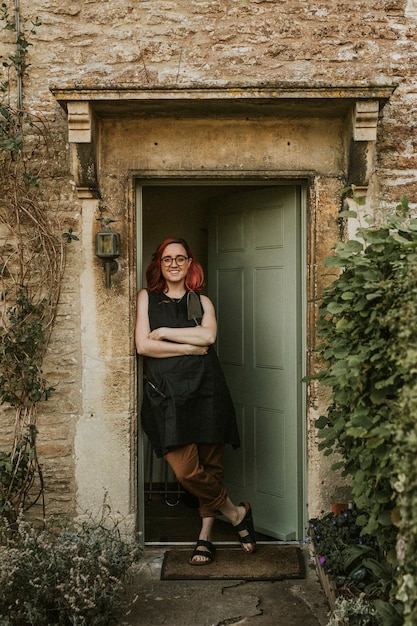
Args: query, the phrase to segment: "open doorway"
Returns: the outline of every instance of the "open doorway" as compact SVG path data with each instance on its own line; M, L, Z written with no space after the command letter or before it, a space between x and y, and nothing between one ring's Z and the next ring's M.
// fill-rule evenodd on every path
M274 396L274 375L285 368L268 353L272 345L275 353L283 350L281 337L286 331L286 317L295 320L291 376L294 380L290 409L270 406L264 401L249 402L238 397L237 412L244 443L240 452L226 455L226 482L230 471L228 489L236 499L249 481L252 485L252 498L257 500L259 524L257 529L260 539L298 539L303 531L304 465L302 435L302 406L300 386L301 336L301 244L300 232L301 198L300 187L292 185L288 188L291 198L287 209L281 202L284 186L276 183L218 184L162 184L160 180L140 185L139 191L142 214L141 245L143 264L142 283L138 286L145 285L144 272L157 245L167 236L182 237L187 240L204 269L206 280L206 293L213 299L218 314L219 326L218 351L225 373L237 396L241 387L247 386L242 377L253 379L251 371L241 374L243 361L264 375L257 385L270 387ZM194 542L199 528L199 519L192 499L183 493L165 462L155 458L146 439L142 441L142 465L139 476L143 483L141 493L142 522L146 543ZM287 263L293 273L286 282L296 283L291 302L280 308L282 298L278 298L276 311L262 309L258 322L251 323L258 335L257 358L252 354L236 358L236 351L229 339L237 333L247 337L247 332L237 319L231 321L224 309L232 307L234 298L240 301L240 293L234 292L233 287L245 264L250 263L245 274L254 276L255 283L243 291L256 293L256 285L270 288L274 292L284 292L281 280L285 263L280 256L271 257L290 238L291 256ZM261 265L258 253L255 260L244 261L241 254L231 256L230 267L221 268L225 256L222 252L216 258L214 240L219 241L219 232L215 233L216 225L220 225L220 237L228 248L226 230L233 239L236 233L246 231L261 239L255 247L267 259ZM277 324L276 341L268 341L259 335L260 328ZM228 527L218 523L215 541L226 541L234 539ZM293 215L293 223L285 236L282 230L284 212ZM292 504L284 503L285 491L295 491ZM279 522L277 512L284 507L292 509ZM253 302L246 302L245 320L254 308ZM246 225L238 221L244 212ZM276 442L272 448L269 443L275 437ZM287 454L288 440L292 450ZM229 299L222 291L232 294ZM255 345L253 336L248 343ZM281 289L274 289L274 285L281 285Z

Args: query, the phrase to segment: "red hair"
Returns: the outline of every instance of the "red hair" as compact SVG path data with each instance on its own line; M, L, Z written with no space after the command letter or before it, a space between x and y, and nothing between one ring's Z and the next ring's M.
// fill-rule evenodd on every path
M179 244L183 246L186 252L186 256L192 260L185 279L185 286L188 291L200 292L204 285L204 275L202 267L196 260L188 244L184 239L178 238L166 238L157 248L152 257L152 260L146 270L147 288L149 292L165 292L167 288L166 281L161 272L161 260L166 247L171 244Z

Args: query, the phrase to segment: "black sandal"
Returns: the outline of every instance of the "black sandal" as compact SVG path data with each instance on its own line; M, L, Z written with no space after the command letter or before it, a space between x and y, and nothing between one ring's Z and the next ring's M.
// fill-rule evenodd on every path
M249 554L255 552L256 548L256 538L253 521L252 512L250 504L246 502L242 502L239 506L243 506L246 510L245 516L241 522L237 525L234 528L238 535L238 538L244 550ZM250 551L244 549L244 544L253 544L253 550L249 552ZM248 534L242 537L238 532L246 531Z
M191 557L189 563L194 566L198 566L211 564L214 559L215 554L216 550L215 546L209 541L199 539L197 542ZM191 561L196 556L200 556L205 558L207 560L201 561ZM207 550L200 550L199 547L205 547Z

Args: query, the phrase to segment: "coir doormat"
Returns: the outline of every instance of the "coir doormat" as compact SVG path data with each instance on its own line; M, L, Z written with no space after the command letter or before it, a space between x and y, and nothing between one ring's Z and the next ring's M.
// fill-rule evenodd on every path
M215 559L211 564L202 566L193 566L188 563L193 548L170 549L165 553L161 573L161 580L226 580L269 581L305 578L305 569L303 555L300 548L296 545L282 544L258 544L256 552L252 554L246 554L242 548L217 548Z

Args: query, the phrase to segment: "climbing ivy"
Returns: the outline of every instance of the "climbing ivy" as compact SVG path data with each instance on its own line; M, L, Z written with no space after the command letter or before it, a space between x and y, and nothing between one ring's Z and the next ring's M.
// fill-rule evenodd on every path
M357 239L337 243L332 254L324 263L330 271L337 270L334 281L325 289L318 313L319 354L322 364L321 370L314 376L331 390L329 410L316 421L320 442L319 447L327 455L338 452L339 457L332 467L351 479L353 498L357 507L367 512L357 523L363 525L363 531L376 537L381 548L399 573L398 581L393 581L391 593L394 598L398 582L398 597L405 605L406 625L417 623L417 522L415 514L417 486L417 428L415 419L417 402L417 219L411 217L407 198L403 196L399 205L378 223L369 222L358 230ZM381 624L400 624L398 613L393 606L380 602ZM399 565L397 561L396 546L399 536L404 547ZM341 214L342 218L356 216L356 212L346 211Z
M36 28L42 24L37 17L34 21L30 21L14 11L14 16L11 15L7 4L3 2L0 8L0 19L4 26L4 29L13 33L15 37L15 48L14 52L3 59L2 64L6 71L6 78L0 82L0 91L6 94L10 87L10 83L9 79L11 72L15 75L18 85L18 90L17 105L20 110L22 106L22 81L29 66L28 59L28 48L33 45L28 38L36 33Z
M417 622L417 520L416 516L417 504L417 344L417 259L410 259L409 267L402 266L398 279L401 283L401 301L386 315L390 320L391 327L397 336L397 342L394 348L394 353L398 368L402 369L404 383L398 395L398 413L395 420L394 447L393 454L396 467L393 484L396 495L397 511L395 518L399 531L397 546L397 552L399 563L399 588L397 596L404 605L405 626L414 626Z
M28 37L40 23L36 19L26 31L27 20L20 18L19 25L9 14L6 3L2 3L0 11L0 19L5 29L15 32L15 51L2 61L3 73L0 83L0 403L9 407L3 415L9 415L14 409L14 427L10 450L0 450L0 515L15 521L23 510L28 508L43 497L43 476L36 449L38 404L48 399L53 389L43 377L42 368L55 320L65 268L65 245L76 239L71 227L62 234L63 220L56 207L54 196L43 181L43 168L50 158L51 133L48 123L40 116L27 111L22 106L22 80L29 65L27 57L30 44ZM11 104L16 91L16 106Z

